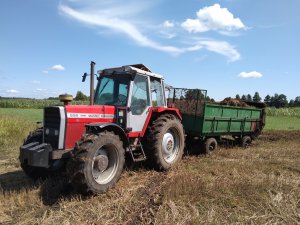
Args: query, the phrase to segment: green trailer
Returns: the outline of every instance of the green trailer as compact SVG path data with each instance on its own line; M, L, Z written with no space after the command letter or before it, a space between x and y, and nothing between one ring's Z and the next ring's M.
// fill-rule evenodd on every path
M254 139L260 134L265 124L265 106L263 103L243 102L243 107L239 106L237 102L233 102L237 105L225 105L208 103L207 99L206 90L194 89L172 88L169 93L168 103L178 108L182 116L182 123L188 139L189 140L196 138L203 142L206 153L217 148L217 142L221 140L225 136L228 140L228 136L237 143L246 148L251 142Z

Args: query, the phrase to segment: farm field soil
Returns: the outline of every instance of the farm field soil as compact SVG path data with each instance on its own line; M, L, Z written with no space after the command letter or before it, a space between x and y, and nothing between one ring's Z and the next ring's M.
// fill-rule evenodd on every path
M141 166L134 168L126 169L116 187L99 196L82 196L75 193L66 183L63 179L58 177L36 182L29 180L20 169L17 161L18 151L15 147L10 153L0 151L3 155L0 165L0 224L143 224L300 224L300 131L267 131L262 134L249 149L243 149L236 147L228 148L224 147L210 155L186 155L181 163L167 172L158 172L146 169Z

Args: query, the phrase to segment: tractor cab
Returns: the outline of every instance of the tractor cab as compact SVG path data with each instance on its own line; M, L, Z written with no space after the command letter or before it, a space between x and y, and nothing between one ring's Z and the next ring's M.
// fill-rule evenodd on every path
M126 130L133 132L141 132L145 123L151 107L166 107L166 100L164 94L164 81L162 76L151 72L147 67L142 64L135 65L131 65L97 71L99 75L97 86L94 97L94 105L108 105L116 107L116 121L119 126Z

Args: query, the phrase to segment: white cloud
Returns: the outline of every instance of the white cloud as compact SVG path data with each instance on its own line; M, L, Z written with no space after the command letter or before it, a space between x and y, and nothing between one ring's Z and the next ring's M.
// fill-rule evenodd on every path
M54 65L49 69L59 71L64 71L65 69L62 65L58 64L56 65Z
M42 73L47 74L50 72L47 70L43 70Z
M201 32L206 32L211 30L218 31L222 32L227 31L227 33L230 31L238 30L242 29L246 29L246 27L243 23L239 18L235 18L233 14L226 8L220 8L222 7L218 4L214 4L213 6L205 7L201 9L197 12L197 18L195 19L188 19L181 24L182 27L187 30L187 31L196 33Z
M200 43L209 51L215 52L225 56L229 59L230 62L236 61L240 59L240 55L236 49L231 45L227 42L223 41L208 40L200 41Z
M111 17L106 14L100 13L96 14L92 14L89 12L83 12L77 11L65 5L60 5L59 10L66 15L81 22L86 24L99 26L108 28L123 33L135 41L142 46L148 47L173 54L178 54L182 52L179 48L171 46L165 46L153 41L146 36L145 36L138 30L136 26L129 22L125 20L120 19L117 17Z
M230 62L240 59L240 55L234 46L233 46L227 42L210 39L209 38L195 41L192 37L186 37L185 33L183 37L178 37L173 29L175 28L175 23L167 20L158 27L163 30L159 34L164 38L170 39L172 38L177 37L175 40L173 39L173 43L178 43L178 46L174 46L160 43L151 39L147 36L143 34L137 25L142 24L135 18L128 18L133 16L121 7L125 3L113 1L115 3L110 3L104 4L95 0L95 4L89 5L91 3L84 3L85 5L75 9L63 4L58 5L60 13L83 24L96 27L105 28L127 36L141 46L147 47L171 54L172 55L177 55L189 52L196 51L205 50L226 56ZM131 5L125 5L127 8L132 6L132 12L135 13L140 12L137 6L130 1ZM143 31L147 31L147 25L143 24ZM190 40L183 44L181 40ZM133 3L142 4L136 1ZM153 37L153 32L151 34Z
M31 83L36 84L40 84L41 82L36 80L32 80L34 81L31 81Z
M201 32L205 32L209 30L209 28L207 26L197 19L187 19L186 21L181 24L181 26L185 29L190 32L196 32L194 33Z
M238 77L245 78L261 78L263 76L260 72L254 71L250 71L252 72L241 72L238 76Z
M38 88L35 90L40 91L46 91L47 89Z
M5 91L8 93L13 93L11 94L18 93L20 92L14 89L10 89L10 90Z
M174 23L167 20L165 22L164 20L163 27L168 28L173 28L175 26Z
M175 26L174 22L172 22L168 20L164 21L159 27L159 29L156 25L154 28L156 32L158 30L160 35L162 38L171 39L176 37L177 35L175 31Z

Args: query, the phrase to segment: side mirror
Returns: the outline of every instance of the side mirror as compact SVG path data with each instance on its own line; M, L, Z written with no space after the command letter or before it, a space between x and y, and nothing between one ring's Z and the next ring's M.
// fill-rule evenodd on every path
M88 74L87 73L83 73L85 74L82 76L82 82L85 82L86 78Z

